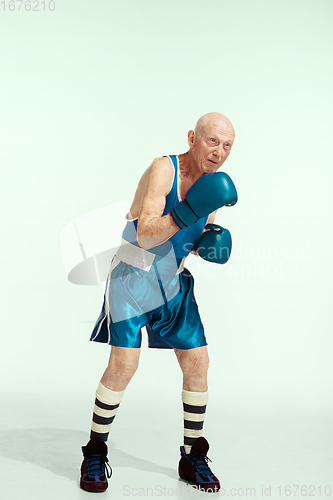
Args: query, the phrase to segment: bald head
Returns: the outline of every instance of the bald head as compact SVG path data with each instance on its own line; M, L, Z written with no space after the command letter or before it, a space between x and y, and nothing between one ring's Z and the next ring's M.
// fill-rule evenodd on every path
M195 129L195 133L199 136L204 131L212 127L222 126L231 129L235 134L233 126L229 119L221 113L214 112L210 112L200 117L196 124Z
M220 113L215 112L211 112L200 117L194 129L188 132L188 144L190 149L186 154L192 167L193 171L204 173L216 172L224 162L230 154L235 138L235 132L233 126L228 118Z

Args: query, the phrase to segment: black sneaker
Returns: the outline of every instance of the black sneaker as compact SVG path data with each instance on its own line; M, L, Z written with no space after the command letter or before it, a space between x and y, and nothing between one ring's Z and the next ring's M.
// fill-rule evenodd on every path
M219 481L213 473L208 465L208 461L211 461L206 455L209 449L209 445L206 439L202 436L194 440L190 454L186 454L183 446L180 447L181 457L178 468L179 476L183 479L193 483L201 490L209 492L215 492L219 491L220 487Z
M98 438L92 438L86 446L82 448L84 459L81 466L81 472L80 487L86 491L95 492L104 492L108 487L108 483L107 478L110 478L112 474L112 469L108 462L107 453L107 447L104 441Z

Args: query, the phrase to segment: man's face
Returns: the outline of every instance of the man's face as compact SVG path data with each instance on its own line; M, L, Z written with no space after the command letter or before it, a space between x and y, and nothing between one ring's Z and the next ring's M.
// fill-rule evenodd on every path
M189 144L192 151L192 156L199 169L203 174L217 171L224 162L230 153L235 137L234 129L228 124L224 122L218 122L216 123L209 123L197 134L191 130L189 133Z

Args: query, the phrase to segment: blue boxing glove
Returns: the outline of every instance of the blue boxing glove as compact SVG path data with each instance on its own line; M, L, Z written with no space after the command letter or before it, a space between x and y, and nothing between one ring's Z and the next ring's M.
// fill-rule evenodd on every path
M226 263L230 256L232 245L231 233L227 229L215 224L207 224L205 227L206 230L195 243L195 249L201 258L210 262L222 264Z
M202 175L187 191L185 199L175 206L170 213L179 227L182 228L190 226L199 219L208 215L218 209L224 206L232 206L237 202L238 196L235 186L229 175L223 172L216 172Z

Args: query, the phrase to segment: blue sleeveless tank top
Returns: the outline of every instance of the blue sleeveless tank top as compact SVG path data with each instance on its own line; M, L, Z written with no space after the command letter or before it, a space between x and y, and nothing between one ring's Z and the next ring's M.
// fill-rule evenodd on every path
M192 251L194 247L194 243L200 236L208 220L208 216L201 218L190 227L181 229L166 242L150 249L148 251L157 255L162 255L166 253L170 250L170 243L172 244L178 263ZM174 177L172 186L170 191L166 197L166 204L163 212L163 216L169 213L181 200L179 194L179 161L177 155L170 155L169 157L174 168ZM128 220L124 229L122 236L125 240L139 247L137 240L137 224L138 220L137 218L133 220Z

